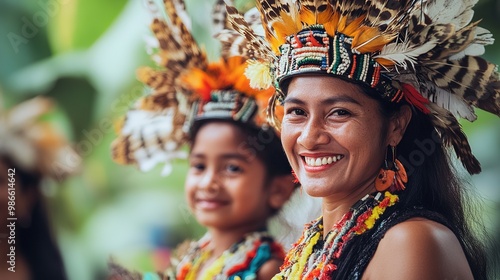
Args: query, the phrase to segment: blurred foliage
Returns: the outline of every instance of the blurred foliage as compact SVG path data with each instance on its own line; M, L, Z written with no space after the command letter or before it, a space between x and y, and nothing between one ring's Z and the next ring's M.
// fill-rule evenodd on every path
M76 280L103 279L108 258L112 255L127 266L141 270L153 270L166 251L184 239L198 238L203 232L190 215L183 197L184 178L187 168L186 162L177 162L170 177L160 177L161 166L145 175L133 167L118 166L111 161L109 147L114 137L113 123L124 114L135 99L142 94L143 86L135 80L135 70L138 66L152 64L145 53L143 37L148 33L149 18L140 0L118 0L110 1L88 0L0 0L0 85L3 90L4 106L8 107L34 95L45 95L54 98L59 106L58 111L50 117L59 122L73 141L77 150L85 159L81 174L65 182L51 182L45 189L47 201L70 278ZM500 193L498 189L500 180L500 118L484 112L478 112L479 119L472 125L462 122L471 142L473 151L482 163L484 172L472 178L474 185L485 199L484 219L490 232L500 234L500 223L496 217L500 211ZM206 28L210 23L209 11L213 1L187 0L187 8L193 19L193 31L198 42L205 47L211 59L217 59L217 45ZM483 19L481 24L500 38L500 27L497 23L500 12L500 2L493 0L480 0L476 8L475 19ZM486 58L500 64L500 44L487 47ZM244 10L252 7L252 1L237 1L237 7ZM499 250L491 247L492 252Z
M103 35L116 18L122 11L127 2L126 0L104 1L95 0L77 1L59 1L62 5L56 5L57 1L52 1L54 6L59 6L59 8L53 8L54 12L54 17L49 26L50 41L53 48L54 52L58 53L80 49L86 49L92 46L99 37Z

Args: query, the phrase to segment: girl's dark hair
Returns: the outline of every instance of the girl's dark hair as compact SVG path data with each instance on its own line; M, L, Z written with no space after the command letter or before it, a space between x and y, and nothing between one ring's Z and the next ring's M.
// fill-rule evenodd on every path
M192 145L198 132L202 126L208 123L219 122L231 124L238 128L242 133L246 142L242 143L242 149L252 153L263 162L266 168L268 177L271 178L277 176L290 174L292 170L285 154L279 137L271 127L262 128L249 124L229 120L217 119L205 119L196 121L190 131L190 143Z
M484 228L479 221L473 200L475 196L469 192L464 183L459 179L453 166L449 155L444 147L438 134L427 115L412 106L412 118L401 141L397 147L397 156L404 166L409 176L405 191L400 194L400 207L420 207L438 213L446 219L459 240L461 244L475 279L488 279L486 251L485 245L474 235L474 230L485 232ZM379 102L382 115L389 118L398 112L404 102L396 105L385 102ZM477 223L480 227L472 228L471 222ZM372 93L367 95L374 96Z
M19 224L16 227L16 244L22 255L26 260L30 271L31 279L36 280L48 279L61 280L67 279L61 255L59 250L53 238L47 213L42 200L40 192L41 175L36 173L26 171L14 165L11 160L3 157L0 160L5 162L9 168L15 168L16 186L20 186L20 189L16 189L16 193L25 192L34 192L35 200L30 212L30 221L26 224L19 220Z

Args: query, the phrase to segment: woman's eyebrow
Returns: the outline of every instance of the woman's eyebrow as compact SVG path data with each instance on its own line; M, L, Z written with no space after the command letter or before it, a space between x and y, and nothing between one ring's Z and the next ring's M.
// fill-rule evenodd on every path
M361 106L362 104L355 99L351 97L348 95L341 95L339 96L329 97L322 100L321 101L322 104L326 104L329 105L337 103L343 103L341 102L348 103L353 103ZM304 105L307 103L301 99L293 97L286 97L283 103L291 103L299 105Z
M301 105L305 105L305 102L302 100L297 98L291 97L286 97L284 101L283 100L283 104L287 103L291 103Z

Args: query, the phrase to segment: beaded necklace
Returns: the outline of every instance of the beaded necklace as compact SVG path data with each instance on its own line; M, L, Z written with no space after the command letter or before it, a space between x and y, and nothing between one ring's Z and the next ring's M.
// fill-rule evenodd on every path
M252 232L244 237L242 240L234 244L204 270L202 280L219 280L224 279L245 280L256 279L258 271L262 265L270 259L274 257L284 259L284 252L281 246L273 240L271 236L266 232ZM178 266L177 275L176 280L193 280L197 278L201 268L210 257L212 252L210 246L210 235L205 235L202 239L194 244Z
M379 192L374 195L367 195L355 204L333 227L323 239L323 218L321 217L314 221L306 225L303 233L300 239L296 242L288 253L283 264L280 268L280 273L273 277L273 280L294 279L331 279L333 273L337 268L336 264L343 251L344 245L348 243L355 236L360 235L374 227L376 222L389 206L393 206L398 200L398 196L387 192L383 194Z

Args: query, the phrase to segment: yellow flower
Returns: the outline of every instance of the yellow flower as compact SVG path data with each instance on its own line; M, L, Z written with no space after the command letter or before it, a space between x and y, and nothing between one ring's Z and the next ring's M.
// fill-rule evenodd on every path
M273 80L270 69L269 63L257 61L249 61L248 66L245 70L245 75L250 81L250 87L261 90L266 89L272 86Z

